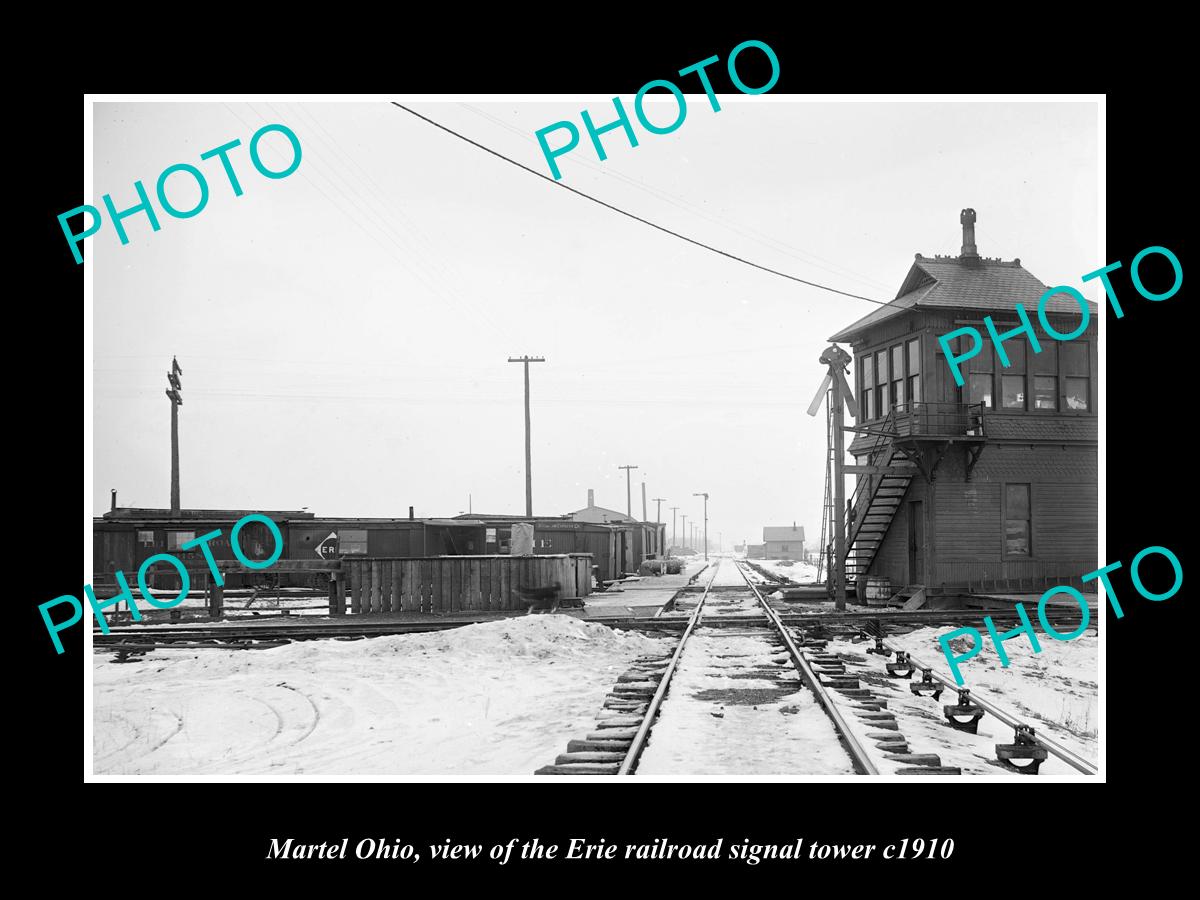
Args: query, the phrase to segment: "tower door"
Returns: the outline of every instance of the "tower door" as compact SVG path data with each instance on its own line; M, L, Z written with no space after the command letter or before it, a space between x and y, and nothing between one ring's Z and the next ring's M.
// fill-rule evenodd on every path
M908 506L908 584L924 584L924 526L923 501L909 501Z

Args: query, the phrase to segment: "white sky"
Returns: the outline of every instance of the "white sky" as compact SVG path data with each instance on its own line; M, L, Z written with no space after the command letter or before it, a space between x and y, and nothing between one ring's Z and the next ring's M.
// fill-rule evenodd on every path
M763 525L803 524L817 542L823 495L825 423L803 413L825 371L816 360L830 335L874 307L763 273L662 234L535 178L385 103L271 103L99 103L95 108L95 206L110 192L118 209L134 205L136 178L152 193L159 172L178 161L196 165L209 177L210 204L192 219L161 218L157 234L140 214L125 221L131 243L121 247L110 221L86 245L95 273L94 511L106 511L113 486L121 506L169 506L169 402L163 394L172 353L183 367L181 492L184 506L309 510L331 516L452 515L461 511L524 512L522 372L508 356L545 355L549 362L532 366L534 513L560 514L583 506L591 486L600 505L625 509L624 463L636 464L633 511L640 515L640 485L692 518L702 513L697 491L710 492L710 537L758 542ZM893 298L916 253L958 253L960 208L975 207L980 254L1014 258L1047 284L1080 285L1080 275L1097 267L1097 124L1095 103L801 103L783 97L722 97L719 114L700 96L690 96L687 121L670 136L640 133L636 149L617 130L604 136L609 159L599 163L587 139L560 160L565 183L694 238L791 274L883 300ZM424 114L545 173L535 130L588 109L603 124L612 102L487 102L410 104ZM305 155L296 174L270 181L253 170L246 146L257 127L276 121L296 131ZM199 154L235 138L243 142L231 155L245 193L235 199L217 160L200 162ZM281 169L289 158L285 138L264 139L266 164ZM181 209L196 199L186 176L175 175L168 194ZM670 100L650 118L667 123L674 109Z

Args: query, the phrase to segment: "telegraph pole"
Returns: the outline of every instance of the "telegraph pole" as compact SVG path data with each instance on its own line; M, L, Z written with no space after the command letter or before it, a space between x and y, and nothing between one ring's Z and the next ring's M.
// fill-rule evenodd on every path
M653 502L656 502L656 523L661 523L661 503L664 502L665 498L651 498Z
M708 549L707 526L708 517L707 516L707 504L709 497L708 492L702 492L698 493L694 493L693 496L702 496L704 499L704 516L703 525L704 547L704 552L705 560L708 561Z
M545 362L545 358L525 356L517 358L509 358L508 363L518 362L523 363L524 369L525 440L526 499L526 517L532 517L531 441L530 390L529 366L530 362Z
M670 507L673 514L672 533L672 547L678 546L677 541L676 520L677 522L677 511L680 507Z
M681 525L684 542L684 548L688 547L687 515L681 515L682 525Z
M647 511L646 487L644 479L641 484L643 513L643 522L648 521Z
M176 358L173 357L171 371L167 373L168 381L171 387L165 391L171 402L171 510L177 512L181 509L180 500L179 441L178 428L178 407L182 405L181 386L181 381L180 377L182 373Z
M632 519L631 495L631 470L639 468L635 465L618 466L618 468L626 470L627 476L627 514L630 519Z

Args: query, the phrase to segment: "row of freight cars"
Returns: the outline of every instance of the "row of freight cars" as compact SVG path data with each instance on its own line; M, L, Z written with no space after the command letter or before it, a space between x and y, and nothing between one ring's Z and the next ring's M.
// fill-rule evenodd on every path
M584 523L561 517L469 516L448 519L390 518L319 518L307 511L260 511L277 525L285 542L280 559L313 561L358 558L408 558L467 555L507 555L513 523L530 521L534 526L534 553L540 556L590 552L598 579L610 581L636 571L642 560L663 554L665 527L657 523L634 522L607 524ZM184 560L189 569L206 570L201 549L181 550L183 544L219 528L221 535L207 544L217 560L235 560L229 538L234 524L250 511L234 510L115 508L93 520L93 566L95 583L111 581L116 570L132 575L146 558L165 552ZM327 587L329 577L321 574L276 574L266 570L259 575L228 575L227 585L234 588L265 581L281 587ZM266 560L276 548L266 524L250 521L239 533L239 546L248 559ZM152 586L171 587L176 577L168 566L151 578Z

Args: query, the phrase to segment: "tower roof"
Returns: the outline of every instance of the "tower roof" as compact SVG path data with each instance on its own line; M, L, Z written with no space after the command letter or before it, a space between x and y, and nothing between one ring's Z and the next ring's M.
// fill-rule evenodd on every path
M991 258L940 256L930 258L917 254L913 264L893 301L876 309L829 339L834 342L851 340L862 332L884 321L914 309L932 308L980 310L986 312L1012 312L1019 301L1028 311L1033 311L1048 287L1020 265L1020 259L1009 261ZM1047 301L1045 308L1048 313L1078 314L1078 303L1066 295L1056 295ZM1090 310L1096 310L1095 304L1088 301Z

